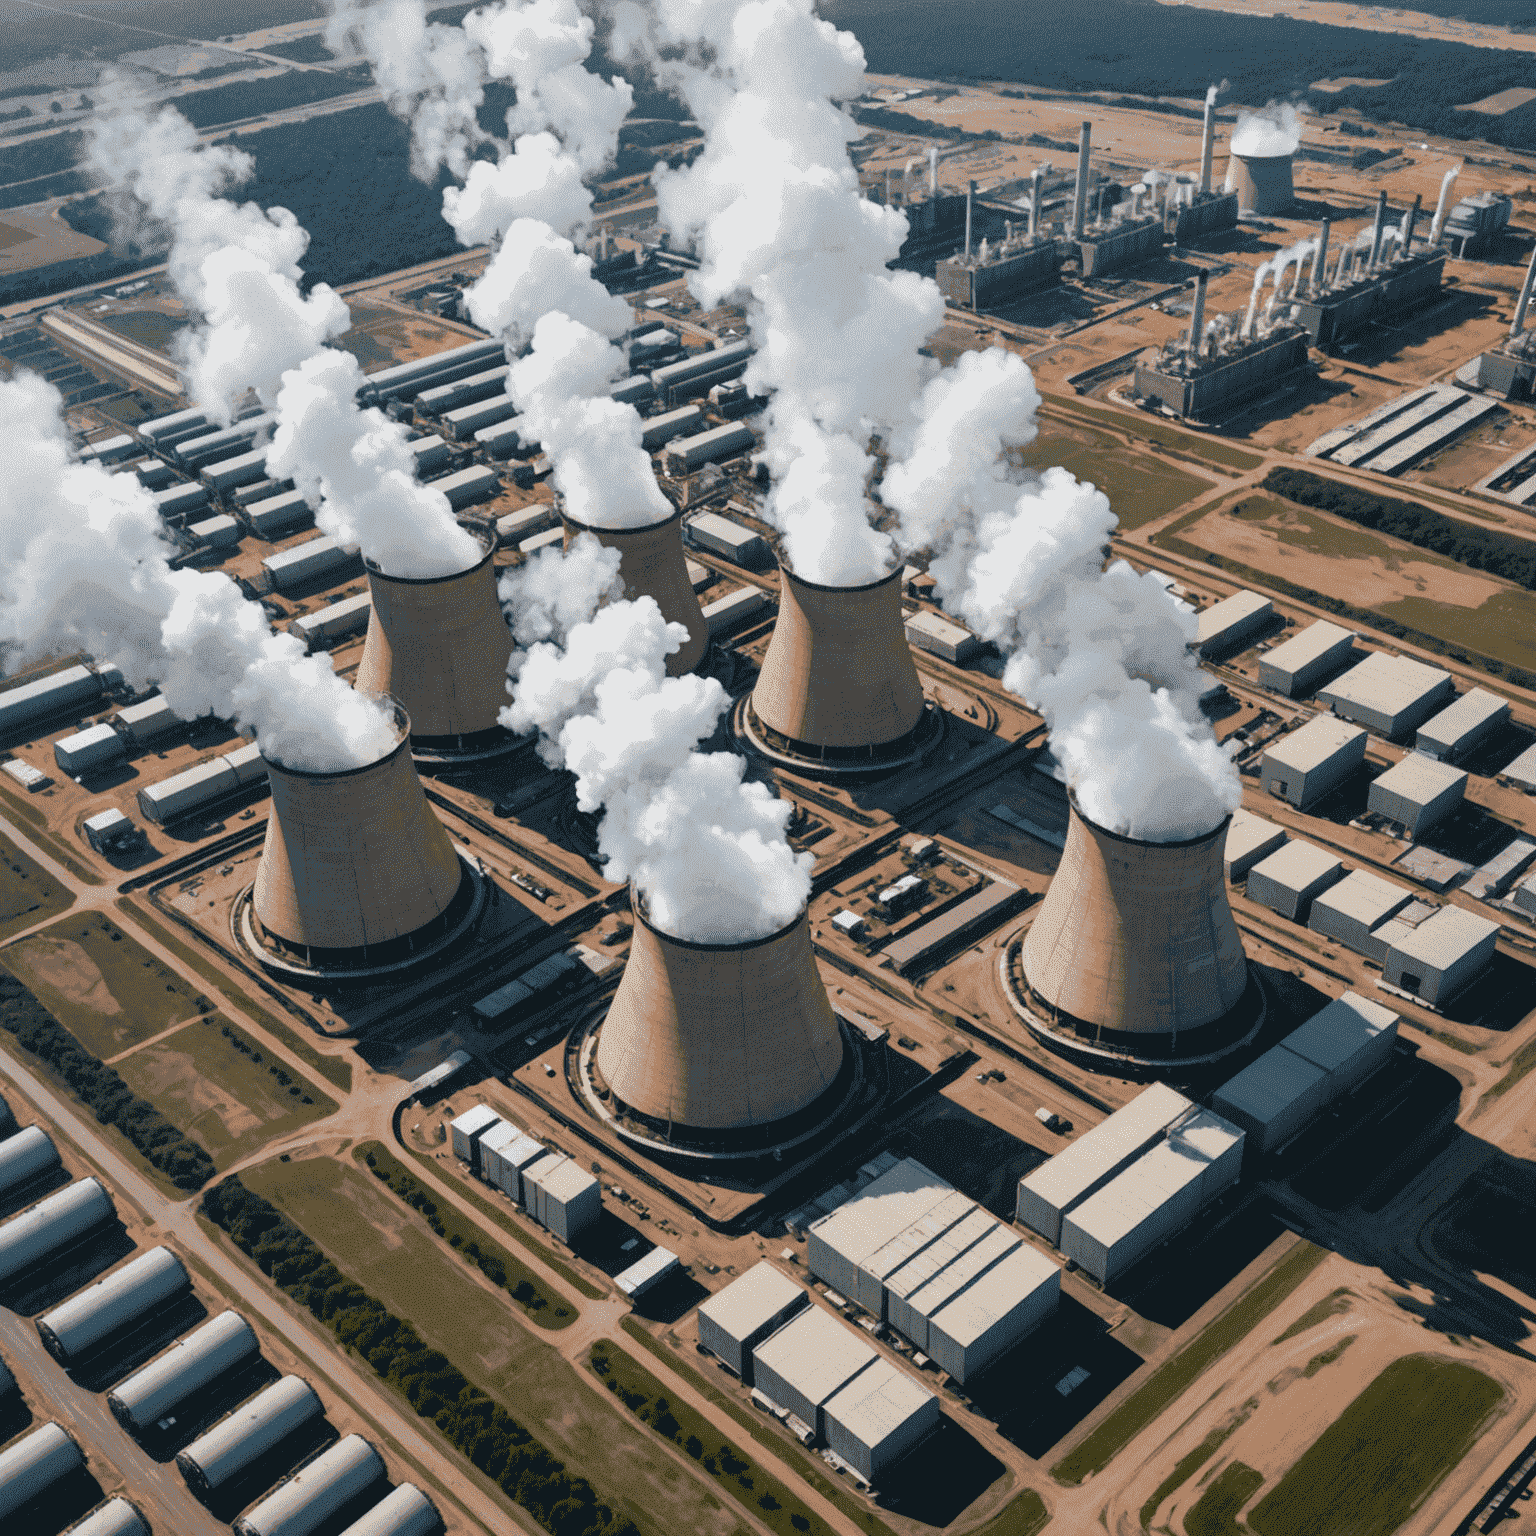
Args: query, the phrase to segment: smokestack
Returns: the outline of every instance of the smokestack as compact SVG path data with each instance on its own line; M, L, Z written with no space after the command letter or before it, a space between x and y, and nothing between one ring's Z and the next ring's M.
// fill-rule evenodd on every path
M1531 259L1522 286L1509 333L1511 339L1518 337L1524 329L1525 318L1533 287L1536 282L1536 248L1533 248Z
M1314 295L1320 291L1326 275L1325 270L1331 224L1329 219L1325 217L1321 222L1317 246L1314 253L1310 277L1309 292Z
M1031 175L1031 201L1028 228L1029 237L1033 240L1038 236L1040 205L1044 178L1042 172L1037 169Z
M624 596L630 600L647 594L656 601L665 620L684 624L690 637L667 661L668 676L679 676L696 670L704 659L708 646L708 628L687 571L682 539L682 510L660 521L643 527L618 529L593 526L578 521L562 510L566 549L581 532L591 533L605 547L621 551L619 574L624 583Z
M930 146L928 158L929 167L928 180L929 198L937 198L939 185L937 165L938 159L938 151L937 146Z
M1400 256L1405 257L1410 254L1416 226L1420 215L1422 203L1422 193L1417 193L1415 197L1414 204L1406 216L1403 231L1403 238L1400 245Z
M1215 104L1213 93L1208 92L1205 105L1202 144L1200 183L1200 192L1207 195L1211 190L1212 165L1214 142L1214 126Z
M471 753L514 740L496 721L506 702L505 675L513 638L499 607L492 564L495 542L484 533L473 531L484 552L478 564L456 575L433 578L398 578L367 562L373 609L354 686L362 693L390 695L398 699L411 719L413 752Z
M885 206L890 207L893 201L892 192L892 169L887 167L885 173Z
M249 903L240 909L241 935L262 962L320 974L374 973L420 959L465 929L474 916L480 888L428 805L408 750L410 719L395 700L385 700L393 708L398 742L385 756L363 767L330 772L299 769L268 758L271 803L265 843Z
M969 180L966 197L965 212L965 257L969 259L972 252L972 234L973 202L977 184L975 180Z
M1434 246L1439 240L1449 193L1459 174L1459 167L1453 167L1443 176L1436 208L1427 242L1430 246Z
M1258 1026L1264 1007L1229 906L1223 871L1223 853L1229 817L1201 837L1158 844L1115 834L1089 821L1073 801L1062 859L1022 947L1022 969L1028 1004L1048 1041L1060 1047L1088 1046L1145 1060L1215 1055L1240 1043Z
M1074 208L1073 239L1081 239L1084 231L1087 189L1090 157L1091 122L1084 120L1081 125Z
M1203 335L1203 325L1208 279L1208 272L1203 269L1197 274L1188 344L1188 351L1193 356L1199 356Z
M609 245L610 233L609 227L606 223L601 226L600 233L600 258L604 263L609 259L610 249Z
M755 725L764 747L802 762L811 771L855 771L911 753L925 719L924 697L901 620L901 569L865 586L836 587L810 582L781 566L780 605L773 632L746 714L749 733Z
M1387 197L1386 189L1382 189L1379 193L1373 224L1373 231L1366 271L1374 271L1382 246Z
M841 1082L845 1058L843 1040L813 956L808 920L803 911L787 926L764 938L736 943L698 943L677 938L651 925L642 899L632 890L635 919L630 957L599 1036L593 1066L619 1111L627 1111L652 1132L685 1140L698 1133L718 1143L721 1133L757 1133L752 1140L766 1147L774 1138L760 1135L764 1127L778 1127L783 1138L809 1128Z

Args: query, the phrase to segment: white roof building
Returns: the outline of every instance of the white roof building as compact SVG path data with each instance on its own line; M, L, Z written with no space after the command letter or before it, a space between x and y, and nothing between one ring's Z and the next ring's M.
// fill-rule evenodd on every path
M1273 615L1273 605L1271 600L1244 589L1208 607L1199 613L1195 649L1202 659L1214 654L1230 651L1239 642L1263 627Z
M805 1288L764 1259L699 1306L697 1316L700 1343L728 1365L749 1386L753 1381L751 1352L753 1347L778 1329L810 1301Z
M1289 696L1301 696L1311 691L1314 685L1340 668L1352 657L1356 634L1330 622L1319 620L1262 656L1259 661L1259 684Z
M1288 835L1286 830L1240 807L1235 811L1229 824L1224 846L1224 872L1229 881L1242 879L1254 864L1285 844Z
M1416 750L1431 757L1454 761L1468 754L1509 720L1511 707L1508 702L1479 687L1474 687L1419 728L1415 741Z
M1370 787L1367 804L1370 811L1402 826L1410 837L1421 836L1447 817L1461 804L1469 776L1466 771L1415 751L1378 777Z
M846 1296L857 1296L859 1265L953 1193L951 1185L916 1160L908 1158L867 1186L864 1190L812 1224L808 1230L808 1264L812 1272Z
M928 1354L960 1384L973 1378L1057 1309L1059 1303L1061 1270L1056 1263L1022 1242L981 1274L928 1320Z
M1411 891L1364 870L1353 870L1338 883L1313 898L1308 925L1312 930L1333 938L1355 952L1380 963L1385 957L1386 944L1374 931L1404 908L1414 898Z
M1309 808L1350 777L1363 764L1368 735L1364 729L1329 716L1317 716L1295 731L1275 739L1264 751L1260 773L1263 790L1301 809Z
M824 1404L878 1359L877 1351L860 1336L821 1307L810 1306L753 1349L755 1388L805 1422L819 1436L825 1433L822 1411Z
M1441 669L1401 656L1375 651L1341 677L1317 691L1317 698L1341 717L1355 721L1390 739L1399 739L1434 715L1455 694L1451 675Z
M1478 977L1493 960L1500 925L1457 906L1444 906L1413 929L1395 918L1384 929L1388 952L1383 967L1383 981L1434 1006L1443 1005Z
M1249 872L1247 894L1250 899L1298 922L1306 922L1312 899L1344 877L1344 866L1336 856L1310 843L1298 839L1265 858Z
M939 1398L891 1361L880 1357L826 1402L824 1410L828 1445L868 1483L874 1483L940 1423Z

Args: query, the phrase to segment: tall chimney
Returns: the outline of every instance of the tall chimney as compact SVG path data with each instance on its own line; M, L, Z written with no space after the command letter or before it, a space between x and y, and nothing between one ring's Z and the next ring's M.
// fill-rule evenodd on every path
M1317 246L1315 251L1311 268L1309 292L1315 296L1321 289L1325 276L1325 265L1327 256L1331 224L1329 219L1325 217L1321 222Z
M977 184L975 180L969 180L966 197L965 212L965 240L964 251L967 261L971 257L972 249L972 232L973 202Z
M1029 237L1033 240L1038 236L1040 207L1044 176L1037 168L1031 175L1031 199L1028 228Z
M1193 357L1200 354L1203 337L1203 325L1208 279L1208 271L1202 268L1197 275L1188 342L1188 351Z
M609 259L610 249L609 243L610 237L610 226L605 222L600 229L600 258L604 263Z
M802 762L808 771L854 771L909 754L926 717L923 692L906 638L901 613L901 569L862 587L834 587L811 582L781 566L780 603L774 628L745 717L749 734L755 726L764 747Z
M612 1094L615 1109L635 1116L649 1130L671 1139L749 1132L777 1124L793 1135L840 1083L845 1055L842 1037L814 959L807 916L803 912L787 926L766 937L733 943L697 943L663 932L650 922L643 899L631 890L635 919L629 959L600 1033L594 1063L601 1084Z
M1081 125L1078 162L1074 202L1073 239L1082 239L1086 209L1087 184L1090 159L1091 121L1083 121Z
M367 564L373 608L354 685L360 692L390 695L398 699L411 719L413 752L471 752L513 739L498 724L498 713L506 704L505 676L513 639L498 602L492 563L495 543L488 535L474 530L484 555L477 564L455 575L433 578L396 577Z
M1525 318L1533 287L1536 282L1536 247L1533 247L1532 255L1522 286L1509 333L1511 339L1518 337L1524 329Z
M937 198L939 186L938 177L938 147L930 146L928 158L929 167L928 178L928 191L930 199Z
M667 659L667 675L678 676L695 671L703 661L708 647L708 629L686 568L682 539L682 510L655 523L638 528L610 529L581 523L562 510L566 549L581 532L592 533L605 548L619 549L621 556L619 572L628 599L651 595L667 621L682 623L690 633L680 650Z
M1209 92L1205 105L1202 144L1200 183L1200 192L1207 195L1211 190L1212 162L1213 157L1215 104Z
M1223 852L1229 817L1199 837L1162 844L1116 834L1089 821L1073 800L1063 857L1021 949L1025 1001L1050 1043L1070 1049L1079 1044L1148 1060L1214 1055L1243 1041L1256 1027L1262 1004L1229 906L1223 870Z
M409 718L395 700L384 701L394 709L397 744L383 758L362 767L330 772L310 771L267 758L271 801L265 842L242 932L257 956L317 972L364 972L409 962L462 927L474 911L477 884L428 805L408 750Z
M1428 237L1428 244L1432 246L1438 242L1442 228L1449 192L1459 174L1460 166L1449 169L1443 176L1435 212Z
M1420 215L1422 204L1422 193L1417 193L1411 210L1406 214L1403 232L1403 238L1400 245L1400 256L1405 257L1410 255L1415 229Z
M892 168L887 167L885 173L885 195L884 200L886 208L892 206L893 199L892 192Z
M1382 246L1387 197L1386 189L1382 189L1379 193L1373 224L1373 234L1366 265L1367 273L1375 269Z

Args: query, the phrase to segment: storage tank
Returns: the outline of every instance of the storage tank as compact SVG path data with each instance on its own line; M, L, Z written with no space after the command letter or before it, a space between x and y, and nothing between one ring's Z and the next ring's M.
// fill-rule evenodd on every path
M1200 837L1155 843L1115 833L1090 821L1072 799L1062 858L1022 948L1022 970L1031 1022L1050 1044L1081 1044L1134 1057L1160 1060L1215 1055L1240 1043L1256 1028L1263 1009L1229 905L1222 866L1228 817Z
M642 896L632 890L635 924L629 959L600 1034L595 1060L597 1073L619 1106L665 1136L753 1131L805 1114L835 1087L845 1059L842 1036L814 960L806 913L767 937L734 943L700 943L666 934L649 922Z
M1288 213L1295 201L1292 174L1293 154L1256 156L1230 155L1227 188L1238 193L1240 211L1264 215Z
M178 1454L175 1462L190 1486L206 1497L219 1489L276 1447L293 1432L324 1414L323 1404L310 1386L297 1376L285 1376L240 1406Z
M446 577L413 578L392 575L366 561L373 608L354 685L359 691L396 697L409 716L413 752L472 753L515 740L496 720L507 701L506 670L513 646L512 635L499 606L492 561L497 541L480 529L470 529L482 549L482 558L468 569Z
M877 766L910 753L924 721L924 696L902 623L900 569L861 587L835 587L809 581L781 566L780 603L774 629L748 709L748 731L755 726L764 746L800 761L810 770Z
M340 1536L430 1536L441 1528L441 1517L432 1502L414 1485L407 1483L399 1486L344 1531Z
M0 1198L6 1198L27 1183L60 1164L60 1158L50 1137L39 1126L31 1126L0 1141Z
M162 1245L151 1250L37 1319L36 1326L46 1348L61 1364L68 1366L115 1334L139 1322L145 1314L189 1289L191 1282L178 1256Z
M365 971L408 962L462 930L476 907L477 887L467 863L455 853L444 827L429 808L409 752L410 719L397 701L386 699L395 716L396 744L385 756L363 767L327 772L298 768L268 758L271 804L265 844L241 929L259 958L301 964L316 973Z
M0 1285L116 1216L112 1201L96 1178L85 1178L68 1186L0 1226Z
M134 1505L125 1498L115 1497L100 1506L75 1525L70 1526L63 1536L151 1536L151 1527Z
M561 508L566 548L583 532L592 534L604 547L619 550L621 557L619 574L624 584L624 596L632 600L644 595L655 599L666 621L684 624L689 638L666 662L669 677L694 672L704 660L708 644L708 630L688 572L683 548L681 511L652 524L634 528L606 528L580 523Z
M174 1347L113 1389L107 1396L107 1405L121 1424L132 1433L142 1434L169 1416L187 1399L217 1382L256 1355L260 1344L247 1322L235 1311L225 1311L180 1340Z
M56 1423L47 1423L0 1452L0 1526L20 1509L45 1495L56 1483L84 1468L85 1459L74 1439Z
M387 1475L384 1462L375 1449L358 1434L346 1437L295 1474L233 1524L236 1536L306 1536Z

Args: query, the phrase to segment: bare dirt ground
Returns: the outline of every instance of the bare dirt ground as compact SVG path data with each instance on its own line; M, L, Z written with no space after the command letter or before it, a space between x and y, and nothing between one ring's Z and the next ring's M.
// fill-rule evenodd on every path
M17 208L0 211L0 275L28 270L67 260L94 255L107 249L103 243L70 228L57 214L34 209Z

